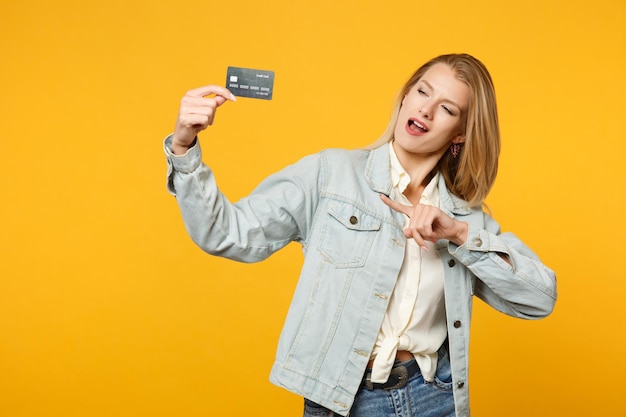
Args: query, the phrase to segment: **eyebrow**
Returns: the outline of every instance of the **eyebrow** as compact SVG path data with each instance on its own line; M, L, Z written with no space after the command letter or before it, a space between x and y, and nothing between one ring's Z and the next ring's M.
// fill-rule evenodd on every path
M457 103L457 102L448 98L444 98L444 102L445 101L455 106L461 110L465 109ZM434 90L433 86L426 80L422 79L420 79L419 82L426 84L426 86L432 90Z

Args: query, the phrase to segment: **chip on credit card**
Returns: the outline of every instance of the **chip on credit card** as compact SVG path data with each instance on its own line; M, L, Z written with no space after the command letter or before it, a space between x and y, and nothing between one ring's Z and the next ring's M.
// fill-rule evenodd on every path
M273 71L253 69L229 66L227 70L226 84L226 88L236 96L253 98L271 100L273 93L274 73Z

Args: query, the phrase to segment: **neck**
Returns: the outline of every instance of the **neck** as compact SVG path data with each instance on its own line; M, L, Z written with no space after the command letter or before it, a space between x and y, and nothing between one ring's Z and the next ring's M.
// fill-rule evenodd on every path
M435 174L436 167L445 150L437 153L427 154L416 154L404 151L398 147L395 143L393 143L394 149L401 165L409 175L411 180L407 187L403 193L414 207L419 203L422 193Z

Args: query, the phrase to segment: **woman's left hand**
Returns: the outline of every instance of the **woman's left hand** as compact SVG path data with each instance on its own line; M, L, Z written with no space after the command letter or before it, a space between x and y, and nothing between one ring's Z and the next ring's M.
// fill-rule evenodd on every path
M413 238L420 247L427 249L426 241L435 242L440 239L446 239L458 245L465 243L468 235L468 223L458 221L446 214L438 208L430 205L419 204L414 207L406 205L392 200L385 195L381 195L381 200L388 206L394 210L408 216L410 220L409 225L404 231L406 238Z

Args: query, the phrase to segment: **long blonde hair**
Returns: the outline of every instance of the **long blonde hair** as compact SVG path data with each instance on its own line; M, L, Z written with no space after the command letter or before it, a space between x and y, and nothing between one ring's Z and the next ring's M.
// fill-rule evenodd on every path
M422 77L429 68L438 63L446 64L455 71L457 78L468 85L470 92L470 98L465 121L465 142L457 159L448 150L439 161L438 168L444 177L448 188L452 193L465 200L473 207L483 203L494 183L497 174L500 149L500 136L495 91L491 77L485 66L477 59L467 54L446 54L432 59L419 68L407 81L398 95L390 121L382 136L367 148L374 149L394 139L394 132L403 98Z

